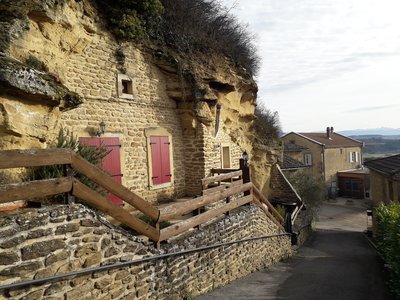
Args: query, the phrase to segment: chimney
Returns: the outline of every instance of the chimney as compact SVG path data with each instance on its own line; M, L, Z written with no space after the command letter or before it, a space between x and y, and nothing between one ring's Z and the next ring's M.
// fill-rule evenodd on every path
M331 135L334 131L334 127L330 127L330 129Z
M326 130L327 138L330 139L330 134L331 132L329 127L327 127Z

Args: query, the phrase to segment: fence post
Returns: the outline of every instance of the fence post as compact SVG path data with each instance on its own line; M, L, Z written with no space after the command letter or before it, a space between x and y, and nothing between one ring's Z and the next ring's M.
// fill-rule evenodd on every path
M65 194L65 203L69 205L73 204L75 202L75 198L72 193L72 190L66 193ZM72 178L74 174L73 175L73 170L71 166L72 165L66 164L68 165L64 165L64 174L66 177L70 177Z
M242 177L243 183L247 183L251 181L251 178L250 169L247 163L248 162L243 159L241 159L239 160L240 170L242 170ZM250 195L250 191L246 191L245 193L244 191L244 196Z

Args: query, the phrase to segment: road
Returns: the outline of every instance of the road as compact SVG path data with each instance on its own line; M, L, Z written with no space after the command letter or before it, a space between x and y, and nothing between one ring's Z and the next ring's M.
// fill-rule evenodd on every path
M307 243L303 246L290 258L267 269L252 274L202 296L197 297L196 300L226 299L243 299L250 300L261 299L326 300L364 300L368 299L379 300L391 299L384 284L385 275L382 268L382 263L362 232L366 227L365 203L360 200L346 201L346 199L339 199L334 203L325 203L320 209L315 231Z

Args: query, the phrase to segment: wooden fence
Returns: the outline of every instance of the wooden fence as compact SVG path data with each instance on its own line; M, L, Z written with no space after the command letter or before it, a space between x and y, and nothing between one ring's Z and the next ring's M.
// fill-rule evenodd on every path
M0 203L5 203L23 199L27 200L36 199L63 193L67 193L76 197L151 239L159 245L159 243L220 216L236 208L252 202L256 204L283 230L282 224L283 219L275 209L251 182L243 183L241 170L239 170L205 178L202 180L203 190L203 195L185 202L172 204L160 209L149 203L139 195L131 191L122 185L114 181L112 177L101 169L85 160L70 149L33 149L31 150L10 150L0 151L0 169L28 167L36 167L50 165L66 165L68 169L75 171L85 176L94 182L101 188L117 196L122 200L134 207L152 220L152 224L147 224L126 210L114 204L101 194L85 185L73 176L74 172L67 172L65 177L31 181L21 183L0 185ZM185 214L215 203L225 199L223 204L160 230L160 222L172 220Z

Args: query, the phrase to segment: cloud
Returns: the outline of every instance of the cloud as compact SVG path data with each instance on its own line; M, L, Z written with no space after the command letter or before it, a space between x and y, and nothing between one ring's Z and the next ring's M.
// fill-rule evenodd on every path
M257 33L257 44L262 60L261 70L257 78L260 99L270 108L279 112L284 130L308 130L323 123L330 118L332 123L339 119L343 128L347 129L364 124L375 127L385 126L392 127L399 123L393 111L400 112L400 106L392 106L400 98L400 89L398 82L400 70L400 19L397 14L400 9L400 1L394 0L221 0L226 3L238 2L238 7L232 11L241 20L249 25L249 30ZM379 119L373 116L379 110Z
M369 111L373 111L380 110L397 107L400 105L396 104L392 104L390 105L372 106L361 107L346 111L343 112L346 113L357 113Z

